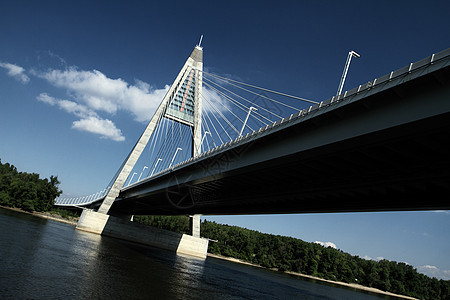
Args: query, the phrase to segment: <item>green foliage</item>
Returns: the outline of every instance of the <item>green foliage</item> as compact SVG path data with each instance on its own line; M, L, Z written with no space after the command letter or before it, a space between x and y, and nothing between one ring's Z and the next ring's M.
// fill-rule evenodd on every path
M189 217L183 216L169 216L171 217L165 216L134 216L134 222L140 223L142 224L160 228L180 233L190 234L190 223Z
M80 213L76 211L71 211L67 209L61 208L53 208L52 210L51 208L50 214L54 215L58 215L66 219L70 219L77 218L80 216Z
M61 194L61 192L58 188L59 182L57 177L51 176L50 180L46 179L40 179L39 174L22 172L18 172L16 168L8 163L2 164L0 159L0 205L20 208L29 211L38 211L40 212L47 211L53 207L55 198Z
M399 294L407 295L422 299L450 299L450 281L439 280L425 276L409 265L386 260L374 261L360 258L330 247L326 248L318 244L305 242L296 238L261 233L253 230L206 221L201 224L201 235L217 241L209 243L209 252L215 254L237 258L269 268L275 268L281 271L292 271L315 276L326 279L350 283L355 283Z
M350 283L356 283L366 286L423 299L450 299L450 281L438 280L419 273L411 265L385 260L378 261L367 260L330 247L326 248L318 244L305 242L299 239L283 236L267 234L239 227L219 224L204 220L201 225L201 235L218 242L210 242L208 252L215 254L241 259L268 268L273 268L283 271L292 271L315 276L326 279ZM134 221L149 225L182 233L189 233L189 217L181 216L172 217L162 216L135 216Z

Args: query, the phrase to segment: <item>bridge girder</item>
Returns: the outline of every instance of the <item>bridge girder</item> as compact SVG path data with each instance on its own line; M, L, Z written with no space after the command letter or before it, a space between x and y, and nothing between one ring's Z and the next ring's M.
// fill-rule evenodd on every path
M285 126L268 130L253 138L248 139L155 177L140 184L123 189L111 209L115 211L130 214L244 214L407 210L450 209L450 203L447 199L450 188L449 126L450 122L450 68L448 59L434 66L421 70L419 74L406 75L379 87L316 111L305 117L294 120Z

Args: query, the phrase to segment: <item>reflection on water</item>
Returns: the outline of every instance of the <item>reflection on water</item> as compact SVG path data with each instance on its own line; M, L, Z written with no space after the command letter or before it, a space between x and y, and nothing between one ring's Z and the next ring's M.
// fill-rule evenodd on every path
M200 288L203 276L205 261L206 260L193 257L176 255L174 261L173 269L178 271L173 274L173 283L174 287L173 289L176 295L180 295L187 294L192 289L196 289Z
M0 208L0 298L20 299L29 298L38 299L61 298L78 299L146 299L150 298L177 299L232 299L291 298L314 299L380 299L381 297L295 278L288 275L211 258L203 260L187 256L181 256L162 250L156 249L76 230L72 226L6 210Z

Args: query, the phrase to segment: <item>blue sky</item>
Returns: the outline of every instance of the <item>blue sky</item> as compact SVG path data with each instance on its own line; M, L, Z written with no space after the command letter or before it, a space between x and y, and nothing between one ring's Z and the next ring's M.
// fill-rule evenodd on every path
M362 56L352 61L344 88L344 91L450 47L450 4L446 1L371 1L356 3L352 1L208 1L173 1L169 3L145 1L0 1L0 139L0 158L17 166L20 170L39 173L44 177L57 174L66 195L85 195L101 190L106 186L144 129L154 110L203 33L204 66L218 74L226 74L250 83L318 101L326 100L336 93L348 51L354 50ZM430 275L450 280L450 213L443 212L417 212L205 217L213 220L276 234L289 235L313 242L333 243L338 248L359 256L374 259L382 258L407 262Z

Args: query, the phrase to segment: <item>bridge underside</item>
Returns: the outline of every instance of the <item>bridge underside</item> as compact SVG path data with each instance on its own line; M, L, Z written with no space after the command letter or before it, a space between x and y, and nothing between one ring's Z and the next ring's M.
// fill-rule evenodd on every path
M448 67L439 71L374 94L349 104L338 106L314 117L273 133L235 147L230 151L219 153L131 188L123 190L111 209L111 214L146 214L165 215L188 214L250 214L414 210L450 209L449 193L450 189L450 115L449 111L450 93L449 81L450 72ZM392 125L373 130L377 121ZM417 112L426 111L423 118L417 118ZM405 119L397 124L392 120ZM281 151L289 154L280 156Z

